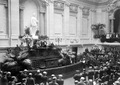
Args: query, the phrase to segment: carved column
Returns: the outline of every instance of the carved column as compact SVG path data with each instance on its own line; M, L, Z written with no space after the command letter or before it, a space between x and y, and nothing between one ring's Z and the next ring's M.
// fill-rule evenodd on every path
M23 18L24 14L24 7L22 6L20 6L20 11L19 9L20 13L20 16L19 14L20 18L20 28L19 26L20 35L23 35L24 33L24 22Z
M82 15L83 15L82 19L86 21L83 21L83 25L82 26L84 27L81 27L85 29L82 29L82 36L84 37L88 37L89 35L89 28L88 30L89 26L89 19L90 9L91 8L87 7L84 6L82 10Z
M113 18L111 19L110 20L110 33L113 33L114 29L113 31L114 27L113 24L114 26L114 18Z
M96 9L92 8L91 8L90 12L91 16L91 22L90 27L91 39L92 44L94 41L93 42L94 38L93 35L94 37L94 32L92 31L91 26L92 25L96 23L96 19L95 15L96 13Z
M42 12L40 12L40 35L44 35L44 13Z
M70 14L69 9L70 4L67 0L65 4L64 15L64 36L69 36L69 16L68 15Z
M9 42L10 47L11 45L11 0L8 0L8 32Z
M112 29L114 29L113 24L114 26L114 13L116 9L120 7L120 3L119 5L120 1L119 0L117 1L118 0L111 2L113 3L108 4L108 7L107 7L109 15L109 21L110 31L112 34L114 30Z
M46 16L45 18L46 12L46 6L45 2L42 2L42 5L40 11L40 35L45 35L46 34L45 30L46 32L45 28L46 30L45 25L46 21L45 20Z

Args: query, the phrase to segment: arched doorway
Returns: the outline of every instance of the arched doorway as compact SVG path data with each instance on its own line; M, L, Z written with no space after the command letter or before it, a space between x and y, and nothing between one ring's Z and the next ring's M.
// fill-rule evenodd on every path
M120 9L119 9L115 11L114 16L114 33L119 33L120 35Z

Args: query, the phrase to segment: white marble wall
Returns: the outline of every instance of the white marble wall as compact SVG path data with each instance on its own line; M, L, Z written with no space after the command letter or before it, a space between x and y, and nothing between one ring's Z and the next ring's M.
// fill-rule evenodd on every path
M48 21L47 26L48 24L47 29L47 35L51 36L50 37L51 42L55 43L56 45L59 41L59 45L69 45L67 44L72 45L81 44L85 43L84 44L92 43L92 37L91 24L93 24L95 19L94 16L95 18L95 13L92 13L91 10L90 6L83 6L82 4L74 2L61 2L63 1L57 3L59 3L57 10L54 4L56 2L51 3L50 2L48 6L47 7L47 18L48 16L47 21ZM60 10L59 5L63 4L65 4L62 6L64 6L62 10L61 8ZM83 13L84 11L85 13L85 14ZM85 11L84 9L85 7ZM58 15L58 17L56 16ZM57 12L57 15L56 14ZM60 26L61 25L63 26ZM60 29L57 29L58 28Z
M108 18L108 12L107 12L105 7L96 7L93 5L88 4L75 0L67 0L65 1L59 0L56 2L52 1L47 4L49 5L46 5L46 9L44 12L44 15L45 25L44 27L42 22L43 18L41 15L41 14L43 11L40 7L40 10L36 9L37 12L35 13L38 13L38 18L40 21L39 26L42 33L45 34L42 32L47 31L45 32L50 38L51 42L54 42L55 44L64 45L71 45L90 44L95 44L99 42L99 40L94 39L93 36L94 34L91 29L91 25L97 23L102 23L106 24L106 28L105 29L107 33L109 31ZM0 4L0 9L3 9L0 11L4 11L1 13L5 13L6 11L4 10L8 9L8 21L9 23L4 19L5 17L2 18L5 23L2 25L0 25L4 28L0 29L0 41L6 43L1 44L0 46L13 46L17 44L18 42L18 37L20 32L19 25L19 7L20 5L19 0L9 0L8 5L8 6L4 4ZM24 12L25 14L25 8L23 8ZM24 28L25 24L25 22L23 25ZM3 32L2 34L1 32L2 30ZM9 27L4 27L7 26ZM24 13L23 15L25 15ZM41 7L41 4L40 5Z
M67 46L65 45L77 46L79 52L83 52L86 47L91 48L91 46L95 44L99 44L100 42L100 40L98 39L94 39L93 36L94 34L92 30L91 29L91 25L94 24L101 23L106 25L106 26L105 30L107 34L109 31L109 25L108 20L109 20L108 16L108 12L106 6L102 7L99 7L88 4L81 2L79 2L71 0L68 2L69 1L63 2L61 1L57 2L61 4L61 3L65 5L64 6L62 10L61 8L60 10L59 5L57 9L56 8L54 4L54 2L50 3L49 4L47 7L47 35L51 36L50 37L50 41L57 45L62 45ZM58 17L57 20L60 23L54 22L56 19L56 13L60 15L58 16L62 16L60 17L62 18ZM62 27L57 30L54 28L57 27L57 26ZM75 7L73 8L73 10L71 6ZM82 47L80 46L84 46L84 48ZM62 22L59 21L61 21L62 19ZM58 26L61 25L63 26ZM78 8L75 8L76 7Z
M97 7L93 5L87 4L89 3L84 3L77 0L65 0L67 1L59 0L55 4L54 0L50 0L52 1L46 4L48 5L43 5L46 6L42 8L42 4L45 4L45 1L44 3L40 2L43 0L31 0L38 4L36 11L37 11L39 22L40 20L39 26L42 34L46 34L50 37L50 41L57 45L61 45L65 47L67 45L77 46L78 47L78 51L83 52L86 47L91 48L91 46L95 44L100 43L98 39L94 39L93 37L94 33L92 32L91 27L92 24L101 23L106 24L106 29L105 27L106 32L109 32L109 20L108 13L105 6L103 7ZM22 6L20 2L22 1L24 2L28 0L8 0L8 3L2 1L4 1L5 0L0 0L0 17L1 15L0 20L4 21L2 22L0 22L0 44L1 42L0 47L5 47L14 46L19 43L19 41L18 37L21 31L22 33L23 31L23 29L18 28L27 25L23 23L19 23L19 17L25 18L24 15L24 7L22 3ZM23 10L21 15L19 16L20 9L22 9ZM22 19L21 22L26 20Z

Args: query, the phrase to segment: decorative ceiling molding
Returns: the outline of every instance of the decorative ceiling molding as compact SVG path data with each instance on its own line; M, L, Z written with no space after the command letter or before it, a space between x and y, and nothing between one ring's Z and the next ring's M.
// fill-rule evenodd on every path
M64 2L60 1L54 1L54 9L60 10L64 10Z
M87 0L89 1L97 3L104 3L108 1L109 0Z
M90 11L92 12L96 12L96 9L92 9L91 7Z
M0 0L0 4L7 5L7 0Z
M80 5L72 4L71 2L70 7L70 12L77 13L78 11L78 6Z
M89 16L89 13L90 9L91 8L87 7L84 6L82 10L83 15L88 16Z
M104 5L108 4L111 0L77 0L77 1L86 3L97 6Z
M120 8L120 0L114 0L109 4L108 3L107 9L110 17L111 16L112 16L116 10Z

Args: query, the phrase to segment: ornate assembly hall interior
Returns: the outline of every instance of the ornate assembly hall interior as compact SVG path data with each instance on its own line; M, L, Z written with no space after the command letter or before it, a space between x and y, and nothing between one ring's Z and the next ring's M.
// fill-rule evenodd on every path
M0 85L120 85L120 0L0 0Z

